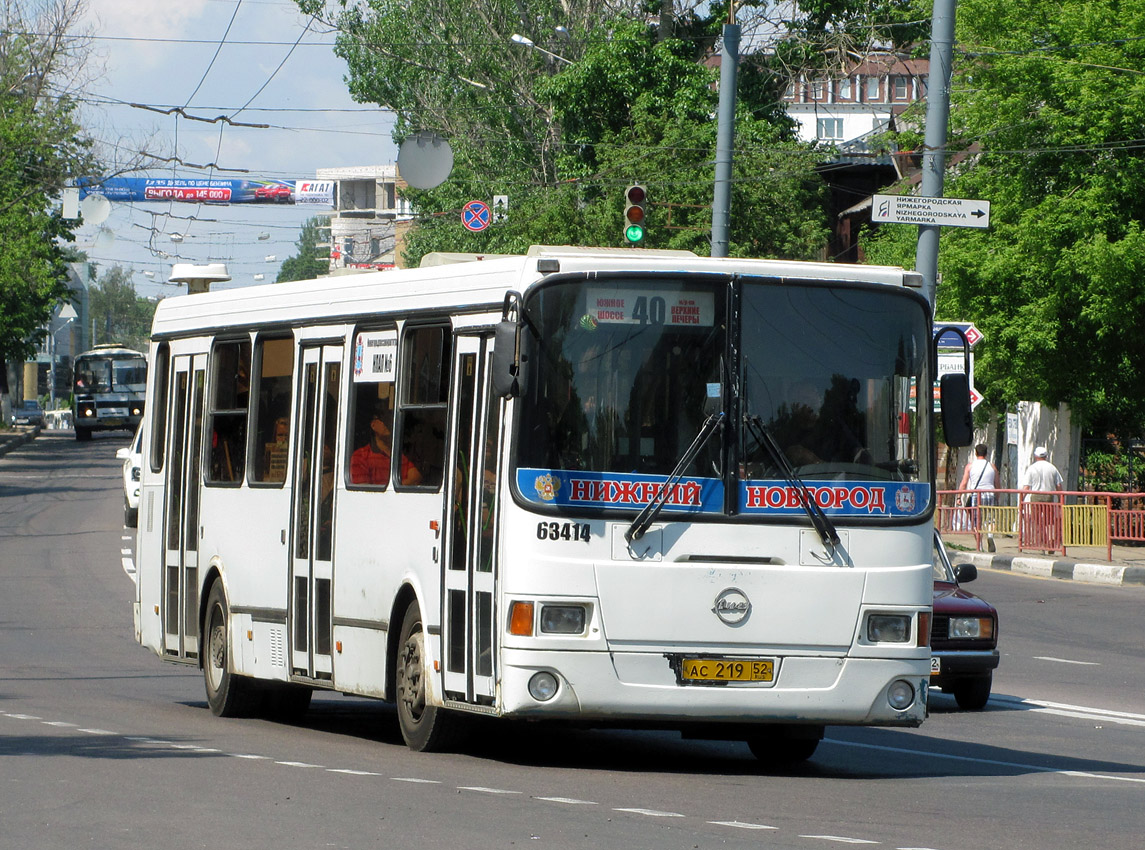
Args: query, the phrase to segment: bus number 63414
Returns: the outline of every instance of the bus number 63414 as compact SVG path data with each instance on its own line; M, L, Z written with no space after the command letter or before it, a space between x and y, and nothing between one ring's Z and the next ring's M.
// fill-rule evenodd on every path
M568 541L579 541L590 542L590 527L588 523L559 522L553 521L551 522L539 522L537 526L537 536L539 540Z

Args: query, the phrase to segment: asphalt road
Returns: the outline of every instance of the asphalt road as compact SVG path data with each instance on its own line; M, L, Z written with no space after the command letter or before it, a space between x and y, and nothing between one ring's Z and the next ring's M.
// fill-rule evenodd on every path
M464 753L412 754L402 745L391 707L365 700L319 694L304 721L294 725L255 719L221 720L209 714L198 672L164 664L134 643L131 618L133 542L123 529L118 449L128 435L101 435L81 445L65 433L46 433L0 460L0 848L308 848L341 847L512 848L822 848L851 845L942 850L997 848L1140 850L1145 828L1145 588L1098 586L985 572L972 587L1000 609L1003 656L992 701L983 713L961 712L949 696L933 694L930 719L917 731L832 728L811 762L783 774L765 772L743 744L684 741L675 734L484 725Z

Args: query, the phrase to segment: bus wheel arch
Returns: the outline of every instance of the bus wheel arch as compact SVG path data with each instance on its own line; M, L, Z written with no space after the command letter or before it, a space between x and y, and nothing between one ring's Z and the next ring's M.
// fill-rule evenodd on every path
M417 599L411 598L402 615L396 654L393 661L394 667L393 691L401 734L410 749L421 752L447 751L460 734L461 718L455 713L429 702L425 678L428 673L425 643L425 629Z
M222 717L237 717L250 715L258 706L259 696L254 680L233 673L230 661L230 625L229 604L221 576L216 574L210 583L203 615L203 628L201 632L202 664L207 701L213 714Z

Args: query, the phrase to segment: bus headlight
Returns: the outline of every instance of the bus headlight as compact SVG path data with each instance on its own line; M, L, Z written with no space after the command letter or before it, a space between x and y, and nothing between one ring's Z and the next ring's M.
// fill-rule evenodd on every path
M553 673L546 671L540 671L531 677L528 684L528 691L535 700L542 702L552 699L557 693L559 686L558 680Z
M541 607L540 628L541 633L558 634L583 634L586 621L586 611L583 605L545 605Z
M904 643L910 640L911 632L911 616L896 614L871 614L868 616L866 633L868 641L875 643Z

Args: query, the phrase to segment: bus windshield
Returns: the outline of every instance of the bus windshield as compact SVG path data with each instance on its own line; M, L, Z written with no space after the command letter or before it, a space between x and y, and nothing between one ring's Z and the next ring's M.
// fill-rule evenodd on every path
M137 355L119 356L101 355L77 358L74 366L76 391L82 394L107 393L141 393L145 391L147 367L145 358Z
M804 513L773 453L764 448L768 434L826 512L838 516L915 516L928 509L931 500L929 414L917 415L914 393L922 386L929 401L928 326L924 304L899 289L755 278L686 278L679 276L556 282L541 286L526 306L530 329L517 440L517 486L522 497L535 503L632 510L646 504L671 474L712 413L724 413L722 424L685 467L678 497L669 499L663 510L781 516Z

